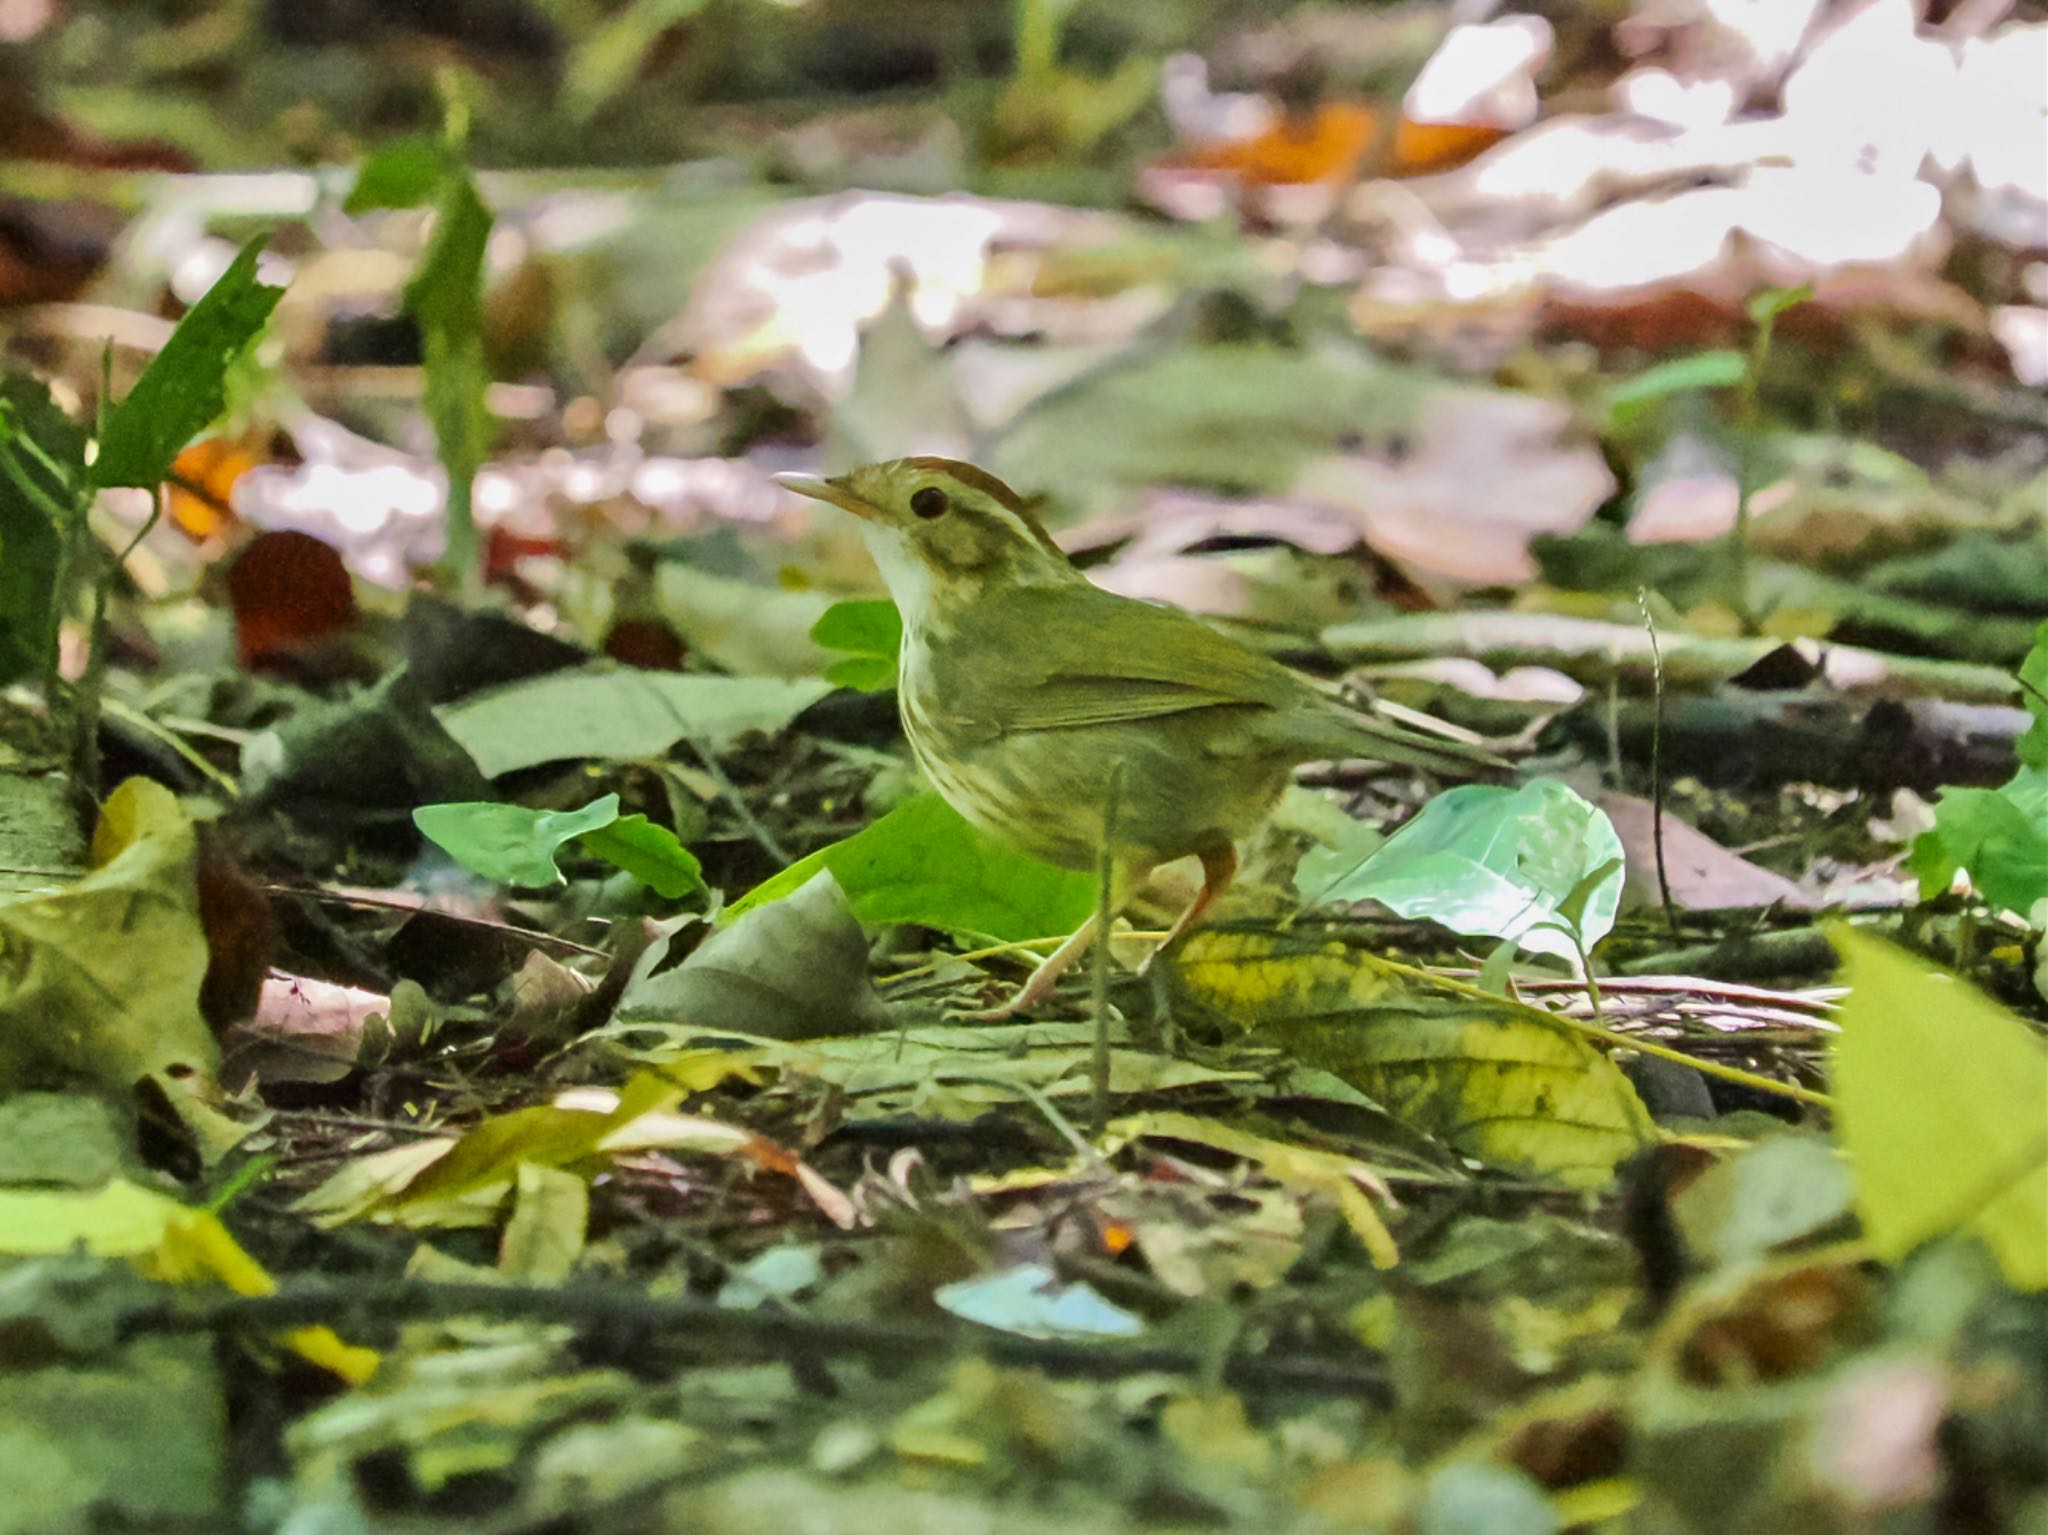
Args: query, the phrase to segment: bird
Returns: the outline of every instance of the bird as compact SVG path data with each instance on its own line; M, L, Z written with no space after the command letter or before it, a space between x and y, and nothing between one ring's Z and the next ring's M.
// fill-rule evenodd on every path
M907 744L931 785L965 820L1003 844L1066 870L1096 870L1107 835L1111 917L1128 905L1154 867L1191 855L1199 859L1204 883L1159 945L1162 952L1209 910L1236 874L1236 843L1260 825L1303 762L1365 757L1473 777L1500 763L1478 747L1360 715L1318 684L1180 609L1118 595L1095 585L1068 557L1017 493L984 468L944 457L916 456L865 465L831 478L778 474L784 488L850 512L902 617L897 703ZM972 1017L993 1023L1039 1008L1095 937L1099 911L1048 955L1013 997Z

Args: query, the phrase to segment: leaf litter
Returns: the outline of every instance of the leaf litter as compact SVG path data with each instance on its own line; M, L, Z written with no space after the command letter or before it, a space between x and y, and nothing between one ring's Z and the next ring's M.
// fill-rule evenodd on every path
M412 80L436 110L334 172L152 185L130 242L93 248L107 304L0 313L0 1229L0 1425L62 1474L0 1497L30 1525L669 1528L1709 1529L2028 1526L2048 1504L2037 1442L2048 879L2039 844L2048 644L2032 229L2048 194L2024 159L2037 21L1886 0L1687 19L1649 5L1453 23L1438 6L1208 22L1172 56L1085 5L928 19L949 40L872 110L825 108L925 48L779 11L744 70L696 7L630 6L602 26L473 38L492 68L426 80L405 18L315 42L304 59ZM1523 787L1451 790L1358 762L1305 770L1219 915L1135 974L1186 893L1166 870L1104 960L1028 1021L959 1022L1096 906L1096 885L990 845L916 781L891 702L899 628L848 528L780 496L771 474L915 452L964 454L1009 479L1104 585L1194 607L1386 712L1430 711L1517 760ZM272 83L236 61L276 20L223 14L120 87L211 167L274 159ZM115 1414L153 1473L89 1434L52 1431Z

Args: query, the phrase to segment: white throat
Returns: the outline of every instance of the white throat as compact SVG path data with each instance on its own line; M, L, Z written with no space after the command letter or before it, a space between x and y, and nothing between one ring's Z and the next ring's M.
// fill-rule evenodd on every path
M931 570L906 544L902 537L883 527L863 522L860 532L903 618L906 634L921 629L933 612L934 586Z

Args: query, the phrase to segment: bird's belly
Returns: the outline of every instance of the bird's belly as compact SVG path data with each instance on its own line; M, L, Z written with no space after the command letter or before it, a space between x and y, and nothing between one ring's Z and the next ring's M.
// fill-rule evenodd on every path
M907 690L902 696L906 734L920 765L939 793L970 823L1027 854L1069 869L1093 870L1103 839L1114 763L1122 762L1114 832L1119 862L1148 867L1243 836L1260 824L1288 780L1291 762L1220 758L1204 749L1205 731L1195 722L1161 719L1013 734L982 742L949 739Z

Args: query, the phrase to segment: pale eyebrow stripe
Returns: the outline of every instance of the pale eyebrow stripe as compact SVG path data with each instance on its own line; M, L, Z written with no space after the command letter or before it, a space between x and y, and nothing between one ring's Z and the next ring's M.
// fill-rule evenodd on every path
M1064 563L1071 563L1070 557L1053 539L1048 531L1027 512L999 506L992 515L1007 520L1044 550Z

